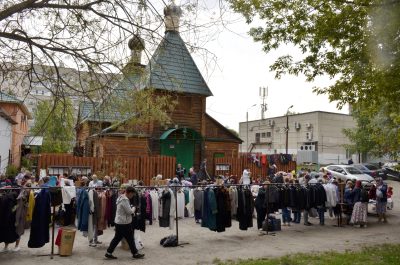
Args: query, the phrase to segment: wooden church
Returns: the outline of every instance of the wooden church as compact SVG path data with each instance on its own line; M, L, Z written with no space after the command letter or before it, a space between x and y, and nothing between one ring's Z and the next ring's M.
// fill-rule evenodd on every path
M82 155L99 157L110 156L119 156L130 157L160 155L175 156L177 163L181 163L187 170L193 165L197 171L202 160L206 158L208 162L208 169L210 173L214 172L214 158L221 157L238 157L239 145L242 141L206 112L206 98L213 95L201 74L179 33L179 20L182 14L181 7L172 4L164 8L166 30L164 37L146 66L141 64L141 54L144 49L144 41L135 35L129 42L129 47L132 52L131 60L125 68L124 78L116 88L122 90L127 89L141 89L152 88L160 94L170 93L174 95L177 100L176 107L170 115L172 122L169 127L161 126L154 122L139 133L125 132L114 125L115 118L114 113L103 112L89 103L82 103L80 107L77 128L77 145L76 150L80 150ZM143 71L137 71L138 67Z

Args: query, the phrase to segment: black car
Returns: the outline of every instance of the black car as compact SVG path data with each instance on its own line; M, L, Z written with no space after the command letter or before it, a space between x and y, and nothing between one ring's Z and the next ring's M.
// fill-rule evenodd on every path
M382 177L380 178L386 179L386 175L384 170L379 168L378 166L373 164L368 163L365 163L361 164L355 164L351 165L358 169L364 173L369 175L375 178L378 177Z

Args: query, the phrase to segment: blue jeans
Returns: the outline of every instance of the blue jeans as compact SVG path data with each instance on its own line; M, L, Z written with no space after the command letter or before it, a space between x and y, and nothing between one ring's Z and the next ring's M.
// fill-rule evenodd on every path
M294 215L294 223L300 223L301 219L301 212L299 211L293 211Z
M283 223L290 223L291 219L291 210L290 210L287 208L283 208L282 211L282 215Z

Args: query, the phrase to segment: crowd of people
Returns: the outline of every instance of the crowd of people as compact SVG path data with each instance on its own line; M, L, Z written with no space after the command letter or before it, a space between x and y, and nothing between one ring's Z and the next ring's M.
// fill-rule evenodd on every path
M328 205L324 205L305 210L288 207L281 208L283 226L291 226L292 223L299 224L303 215L303 224L307 226L312 225L309 216L319 218L319 225L325 225L325 214L328 210L330 216L345 214L347 223L359 227L367 227L368 204L371 200L376 202L376 210L379 222L387 222L386 210L388 201L393 194L393 189L386 184L381 178L376 178L376 184L366 190L360 181L353 182L349 180L345 183L335 179L329 172L312 170L303 168L297 172L293 171L288 172L278 171L275 165L269 166L268 175L264 177L253 177L248 167L244 169L241 177L227 174L213 177L207 172L207 161L203 160L198 173L191 167L187 173L181 164L177 165L175 177L167 181L168 185L187 186L202 184L226 185L233 184L241 184L250 186L254 199L257 199L258 191L266 184L275 184L285 185L296 184L300 186L305 186L316 184L329 185L334 188L337 202L334 207ZM73 186L93 188L104 187L121 187L120 178L112 173L101 178L94 174L85 176L79 175L67 175L36 177L23 168L17 176L11 177L0 176L0 188L9 187L30 187ZM115 234L107 250L105 256L110 259L114 259L113 250L124 237L130 247L134 258L141 258L145 255L139 253L135 246L131 231L130 223L136 208L128 203L133 191L129 186L120 196L117 201L117 213L115 219ZM19 251L20 238L15 243L14 251ZM8 243L0 252L10 251ZM339 201L339 193L343 194L343 201ZM160 173L155 179L163 179ZM201 223L198 217L195 222ZM140 181L137 185L144 185Z

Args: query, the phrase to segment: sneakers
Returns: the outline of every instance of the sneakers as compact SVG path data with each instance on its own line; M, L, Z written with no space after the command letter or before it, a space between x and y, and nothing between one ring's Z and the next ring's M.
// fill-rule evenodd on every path
M107 259L116 259L118 258L109 253L106 253L105 256Z
M16 247L13 249L12 250L13 252L17 252L20 251L20 247L18 247L20 246Z
M134 259L140 259L144 257L144 254L139 253L135 253L133 256Z
M95 244L99 245L103 243L100 241L95 241L94 244Z
M287 226L287 225L284 221L283 226Z
M311 226L313 224L309 222L308 222L303 224L306 226Z
M93 243L90 243L89 246L92 247L97 247L97 244Z

